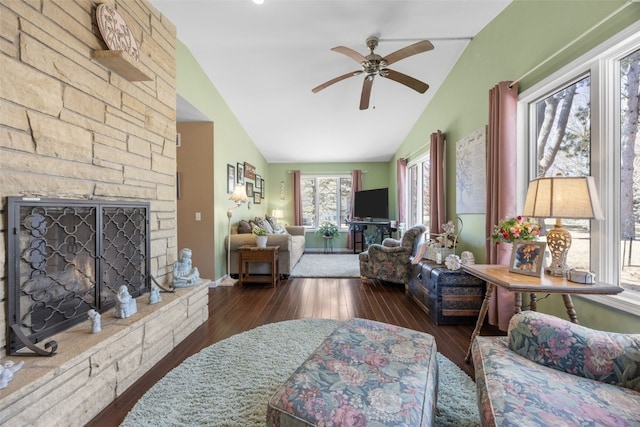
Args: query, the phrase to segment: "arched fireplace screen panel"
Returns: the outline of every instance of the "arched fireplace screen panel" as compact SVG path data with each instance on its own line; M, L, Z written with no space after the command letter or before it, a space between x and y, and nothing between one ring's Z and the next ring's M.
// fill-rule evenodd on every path
M117 290L124 284L135 298L150 289L149 260L150 241L149 224L149 203L139 203L53 199L34 199L10 197L8 203L8 319L7 353L14 355L30 343L23 342L25 338L32 343L36 343L87 319L87 311L92 308L102 313L114 307Z

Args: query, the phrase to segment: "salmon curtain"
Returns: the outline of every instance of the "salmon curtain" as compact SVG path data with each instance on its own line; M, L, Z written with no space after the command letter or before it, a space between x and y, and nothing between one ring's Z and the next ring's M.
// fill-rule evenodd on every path
M298 226L303 225L302 222L301 182L300 177L301 175L300 170L295 170L292 172L293 186L292 185L293 193L293 206L294 210L293 214L294 218L294 225Z
M491 238L493 227L503 218L516 215L517 204L516 199L516 136L518 84L510 82L501 82L489 91L489 116L487 138L487 156L486 239L487 264L501 264L508 265L510 258L510 244L502 244L496 245ZM502 330L507 330L509 321L514 313L515 293L509 292L497 286L491 297L489 309L489 323L497 326Z
M356 191L361 191L363 186L362 179L362 170L353 170L351 174L351 184L350 207L349 218L354 218L354 208L355 204L354 200ZM347 249L353 249L354 245L352 233L348 231L347 240Z
M430 143L430 215L430 233L435 234L441 233L440 227L447 222L446 217L445 190L446 192L445 181L445 135L439 130L431 134Z
M408 159L404 158L399 158L397 161L397 206L398 214L397 219L398 227L400 223L406 223L406 198L407 188L406 179Z

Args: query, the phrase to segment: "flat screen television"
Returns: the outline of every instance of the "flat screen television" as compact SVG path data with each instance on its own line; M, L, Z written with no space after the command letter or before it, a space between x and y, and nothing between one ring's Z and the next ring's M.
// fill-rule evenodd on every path
M388 188L381 188L379 189L365 190L355 192L354 199L354 217L358 218L389 219L388 194Z

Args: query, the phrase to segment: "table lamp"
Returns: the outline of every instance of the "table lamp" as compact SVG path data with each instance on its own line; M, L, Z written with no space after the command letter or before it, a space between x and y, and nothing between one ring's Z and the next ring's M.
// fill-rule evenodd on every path
M219 283L223 286L234 286L237 281L231 277L230 268L230 242L231 224L231 220L233 213L233 209L239 207L243 203L247 202L248 198L244 184L236 184L233 192L229 198L231 201L235 202L235 207L227 209L228 225L227 248L227 276Z
M571 243L571 233L562 227L562 218L583 219L604 219L594 180L592 176L574 177L556 176L535 179L530 181L522 215L537 218L556 218L556 222L553 228L547 232L547 244L552 256L551 264L545 269L545 273L555 276L565 276L569 268L566 263L567 256Z
M279 221L279 220L284 218L284 213L282 209L273 209L271 215L278 223Z

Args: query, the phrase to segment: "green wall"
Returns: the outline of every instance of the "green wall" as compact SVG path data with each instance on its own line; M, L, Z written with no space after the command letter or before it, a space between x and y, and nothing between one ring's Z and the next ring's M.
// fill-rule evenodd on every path
M455 142L488 123L488 90L501 81L510 81L518 79L563 48L620 7L626 1L546 1L516 0L509 6L471 41L428 106L414 126L390 163L390 181L395 180L395 160L414 152L427 143L431 133L440 130L446 134L447 184L447 217L456 217L455 178ZM525 90L631 24L640 20L640 4L632 4L567 49L555 59L535 71L520 82L519 92ZM640 329L640 322L637 316L628 315L576 296L574 303L580 319L584 325L623 332ZM459 251L471 250L479 263L485 262L485 215L468 215L460 215L464 223ZM538 305L539 310L566 317L564 306L561 299L553 296ZM414 154L413 158L423 156L425 149Z
M215 228L214 232L215 240L215 279L222 277L226 272L226 254L224 246L224 239L228 231L227 210L235 205L228 200L226 175L227 171L227 165L247 162L255 166L257 173L261 175L267 184L270 184L267 163L235 116L188 49L184 44L177 41L177 93L208 117L213 121L214 135L214 220ZM252 204L249 212L246 205L233 210L234 220L251 216L262 216L267 210L267 203L257 205Z
M268 200L269 212L273 209L283 209L285 214L284 223L293 224L292 177L291 170L300 170L302 174L316 174L323 175L350 174L352 170L363 170L363 189L369 189L389 187L389 162L364 162L362 163L273 163L269 165L270 183L267 184L268 190ZM306 248L323 248L323 238L307 232L306 239ZM341 233L341 237L334 242L334 248L346 248L346 233ZM285 196L284 200L280 200L280 182L284 182ZM394 212L395 202L390 201L390 212Z
M515 0L473 39L389 163L267 164L231 111L183 44L178 42L178 93L214 121L215 157L216 248L216 273L219 278L225 271L225 255L223 243L226 232L226 210L230 205L226 191L226 164L247 161L255 165L266 182L267 200L248 211L244 206L234 212L234 218L262 215L274 208L284 208L287 223L291 223L291 181L290 170L299 169L304 172L347 172L353 169L368 170L364 178L365 188L390 187L390 212L396 212L396 160L413 152L413 159L425 153L419 149L429 142L429 135L439 129L445 133L447 140L447 213L450 218L455 217L455 142L486 124L488 117L488 90L500 81L519 79L627 2L620 0ZM596 29L520 82L520 93L629 25L640 20L640 3L634 3L615 16L600 24ZM583 324L609 330L638 331L638 317L623 314L593 302L577 297L573 300ZM480 263L485 260L484 215L463 215L464 226L460 250L472 250ZM539 309L565 317L564 306L552 297L539 303ZM285 183L285 199L280 201L280 181ZM316 242L308 239L309 246L316 246ZM237 152L242 152L244 158L238 158Z

